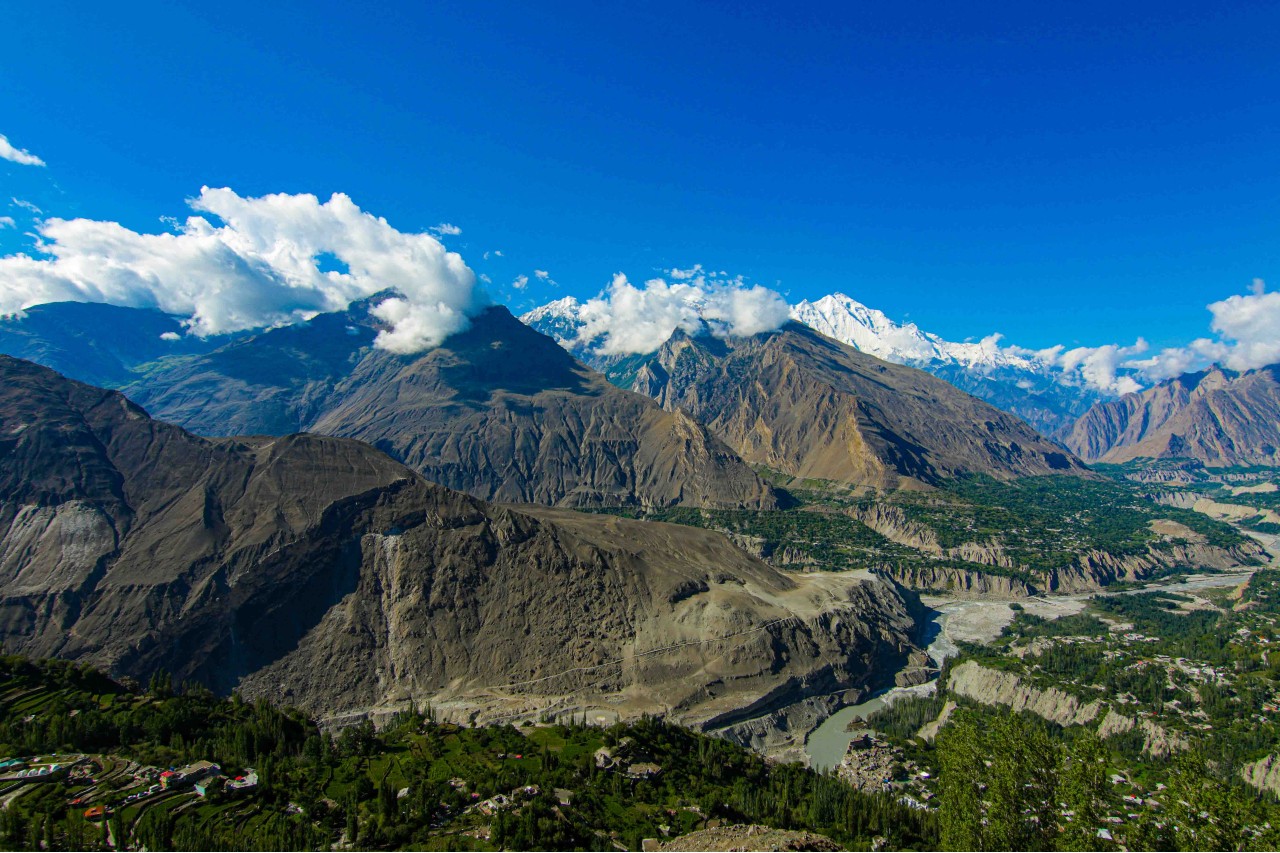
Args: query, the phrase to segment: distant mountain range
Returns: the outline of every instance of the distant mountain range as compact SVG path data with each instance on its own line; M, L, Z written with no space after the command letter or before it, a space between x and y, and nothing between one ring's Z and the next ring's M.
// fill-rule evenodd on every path
M1142 458L1163 459L1193 459L1213 467L1228 466L1280 466L1280 364L1240 373L1216 367L1169 380L1149 389L1096 405L1077 421L1066 438L1067 445L1083 458L1092 462L1122 463Z
M933 483L956 474L986 474L997 478L1080 469L1080 463L1011 417L914 368L889 364L793 323L783 331L734 342L730 352L713 339L688 339L699 370L685 374L674 352L655 358L615 358L605 365L614 382L579 362L559 344L495 306L480 313L468 330L423 353L400 356L372 346L384 324L369 312L377 297L303 323L236 337L211 350L169 355L147 362L121 357L129 381L114 383L150 412L202 435L314 433L360 438L443 485L486 499L572 506L690 506L765 509L784 500L748 466L761 465L797 476L881 487ZM60 348L66 333L45 333L41 348L29 344L42 336L15 319L28 351ZM92 312L95 306L49 306L42 316ZM72 363L73 376L94 375L92 359ZM119 324L122 309L100 306ZM623 379L644 367L649 380Z
M898 324L882 313L838 292L812 302L805 300L791 307L791 318L831 338L888 362L916 367L939 376L967 392L1022 418L1043 434L1057 436L1069 429L1073 421L1095 403L1110 397L1034 354L999 346L994 339L958 344L919 329L914 323ZM569 296L522 314L521 320L558 340L581 360L608 373L611 359L594 354L598 341L579 341L581 303Z
M474 318L469 330L450 337L443 346L415 355L399 355L371 346L383 323L369 312L377 297L303 323L249 335L205 354L155 363L124 390L152 413L203 435L312 432L364 440L437 482L484 499L563 505L695 506L769 508L778 503L772 489L706 428L682 413L668 413L646 397L617 388L500 307L490 307Z
M371 345L384 324L369 311L379 296L293 326L203 340L185 335L180 319L153 310L63 302L34 307L21 316L0 319L0 351L46 364L80 380L123 389L149 411L204 435L321 433L364 439L433 480L481 498L574 506L688 506L770 508L783 500L749 466L762 466L794 476L884 487L975 472L1001 477L1079 469L1079 462L1003 413L1012 412L1032 424L1064 424L1055 436L1085 461L1125 461L1139 457L1196 459L1206 464L1279 464L1275 367L1239 374L1218 369L1182 377L1116 400L1103 400L1042 360L988 342L953 344L838 295L793 307L799 320L774 333L729 340L678 332L654 354L602 356L578 338L580 305L569 297L515 318L498 306L482 311L469 330L424 353L403 357Z
M167 357L197 354L213 350L233 340L234 336L199 337L187 335L180 318L155 310L121 307L96 303L63 302L30 307L21 316L0 316L0 353L37 362L85 382L114 387L136 379L135 370L142 365Z

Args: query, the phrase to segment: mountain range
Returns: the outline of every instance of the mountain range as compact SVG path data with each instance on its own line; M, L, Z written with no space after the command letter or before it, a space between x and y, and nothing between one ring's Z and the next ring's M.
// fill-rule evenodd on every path
M781 331L730 342L677 336L656 358L614 358L605 366L608 378L574 359L562 346L494 305L473 318L470 328L425 352L400 356L372 345L384 325L370 310L378 296L302 323L235 337L212 349L135 364L119 388L154 415L206 436L311 432L364 440L439 484L485 499L571 506L690 506L767 509L787 500L749 467L761 466L795 476L877 487L932 483L961 474L986 474L997 478L1080 469L1079 463L1018 420L915 368L891 364L793 323Z
M1000 479L1050 473L1083 473L1083 465L1019 420L927 373L870 356L793 321L776 331L729 339L677 332L654 354L613 362L613 377L632 376L630 387L652 397L668 410L686 411L704 423L747 461L798 479L818 479L890 489L909 483L935 485L959 475L981 473Z
M242 337L208 353L154 363L123 388L130 397L156 415L203 435L317 433L355 438L370 443L436 482L485 499L569 505L693 505L767 508L777 505L777 496L724 444L685 414L665 412L650 399L617 388L497 306L480 313L467 330L424 354L399 355L371 346L383 325L369 310L377 299L355 303L347 311L318 315L310 321Z
M975 342L952 342L918 328L914 323L898 324L882 312L869 307L839 292L813 301L805 300L790 307L790 318L834 339L887 362L915 367L940 376L957 387L1004 410L1016 414L1045 435L1058 436L1095 402L1111 398L1037 354L1019 349L999 346L995 336ZM581 341L580 303L571 296L538 307L520 316L524 322L557 339L579 359L608 373L611 357L597 355L599 340Z
M1076 422L1066 439L1067 446L1088 461L1120 463L1141 459L1192 459L1209 466L1280 466L1280 364L1240 373L1218 367L1177 377L1141 392L1125 395L1118 400L1097 404Z
M317 713L356 711L413 700L462 714L520 715L597 703L625 716L655 711L715 728L815 696L861 689L913 650L916 613L895 585L862 572L801 578L784 575L708 531L544 508L496 506L432 483L368 445L353 440L307 435L205 439L154 419L120 394L72 381L30 362L0 356L0 637L10 652L91 661L119 674L145 677L159 668L215 687L290 702Z

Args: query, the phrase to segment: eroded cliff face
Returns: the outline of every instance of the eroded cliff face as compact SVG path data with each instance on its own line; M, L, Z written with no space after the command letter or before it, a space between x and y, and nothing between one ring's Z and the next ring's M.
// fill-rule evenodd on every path
M1021 598L1039 594L1039 588L1021 578L972 570L922 565L903 567L894 566L883 569L883 573L902 585L911 589L945 594L959 598Z
M477 720L499 720L582 707L608 707L623 716L660 712L695 725L730 727L824 693L861 690L902 664L913 648L917 615L898 586L865 573L786 576L710 531L553 509L489 504L426 481L406 467L359 442L306 435L206 440L152 419L119 395L75 383L28 363L0 357L0 636L14 652L91 661L119 675L147 676L158 668L226 690L274 698L325 715L429 702Z
M1195 542L1163 542L1149 548L1142 554L1119 555L1094 549L1081 554L1072 564L1060 569L1036 571L1023 568L1018 576L949 566L885 566L877 570L906 587L962 597L985 597L1018 598L1050 592L1075 593L1095 591L1120 581L1137 582L1174 570L1218 569L1229 570L1266 558L1267 553L1260 543L1246 541L1228 549ZM987 562L1004 554L1001 550L988 551L975 546L966 557L957 557L961 549L953 549L947 554L973 563L1007 567L1008 561Z
M1016 713L1027 711L1061 726L1097 726L1097 734L1103 739L1140 727L1145 736L1144 751L1156 757L1166 757L1174 752L1187 749L1190 745L1184 736L1168 731L1146 719L1136 720L1117 711L1103 700L1084 701L1073 695L1055 688L1037 688L1013 673L985 667L975 661L968 661L952 668L946 686L951 693L983 704L1004 706Z

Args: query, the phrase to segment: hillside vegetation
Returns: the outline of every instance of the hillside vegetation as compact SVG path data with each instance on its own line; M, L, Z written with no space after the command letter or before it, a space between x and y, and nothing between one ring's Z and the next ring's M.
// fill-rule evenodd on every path
M377 731L368 721L331 735L295 710L216 697L201 688L176 688L161 674L145 689L122 685L87 667L11 656L0 658L0 754L27 757L58 755L64 762L83 758L69 779L21 785L0 782L0 796L14 795L0 815L0 844L9 849L106 849L109 837L118 849L179 850L264 849L326 849L341 843L360 849L639 849L642 839L670 837L720 826L751 824L817 833L858 849L879 836L895 849L933 849L938 844L933 816L899 805L891 796L860 794L842 782L793 765L773 765L746 749L651 719L607 728L581 724L465 727L434 720L431 712L401 714ZM215 762L230 775L255 771L261 783L247 795L199 794L188 787L149 792L149 781L162 769L202 760ZM103 806L106 819L86 820L85 811Z

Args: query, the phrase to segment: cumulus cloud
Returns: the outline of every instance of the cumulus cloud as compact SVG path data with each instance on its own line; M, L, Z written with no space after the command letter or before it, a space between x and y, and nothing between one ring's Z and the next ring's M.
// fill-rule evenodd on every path
M42 167L46 165L43 160L26 150L15 148L4 135L0 133L0 158L22 165Z
M428 348L467 326L468 319L485 301L470 268L429 233L402 233L382 219L360 209L347 195L335 194L323 204L312 194L241 197L232 190L204 188L189 204L195 212L172 233L142 234L111 221L49 219L38 225L38 256L21 254L0 258L0 313L18 313L32 305L56 301L106 302L120 305L155 308L184 317L189 333L203 335L296 322L323 311L341 310L355 300L389 289L399 291L401 298L384 300L375 313L392 327L379 334L376 345L402 354ZM342 271L321 269L320 256L336 258L346 268Z
M779 328L789 317L789 307L778 293L758 285L748 286L740 279L718 282L700 274L672 284L662 279L651 279L641 289L632 285L623 273L617 273L604 293L582 304L579 315L583 323L579 333L579 342L592 345L601 355L653 352L678 328L690 334L705 330L718 337L747 336Z
M428 231L438 236L459 236L462 232L461 228L450 223L441 223L428 229Z
M1136 371L1132 359L1148 350L1149 344L1140 337L1131 345L1108 344L1099 346L1081 346L1070 348L1060 344L1039 351L1017 346L999 347L1000 334L995 334L982 339L979 346L992 353L999 351L1064 375L1071 381L1110 395L1120 395L1139 390L1143 387L1134 376Z
M517 290L523 290L527 287L528 281L528 276L520 273L512 282L511 286Z
M1237 371L1244 371L1280 362L1280 292L1267 292L1265 282L1255 278L1248 294L1232 296L1206 306L1212 316L1210 327L1217 337L1196 339L1186 346L1165 349L1151 358L1132 364L1153 380L1166 379L1216 363Z
M16 222L12 217L6 216L0 216L0 229L7 228L12 228L16 227Z
M1079 373L1091 387L1117 394L1123 394L1140 390L1142 386L1130 375L1123 375L1118 371L1126 361L1148 350L1148 343L1140 337L1132 346L1112 344L1095 347L1077 347L1060 352L1056 363L1067 373Z

